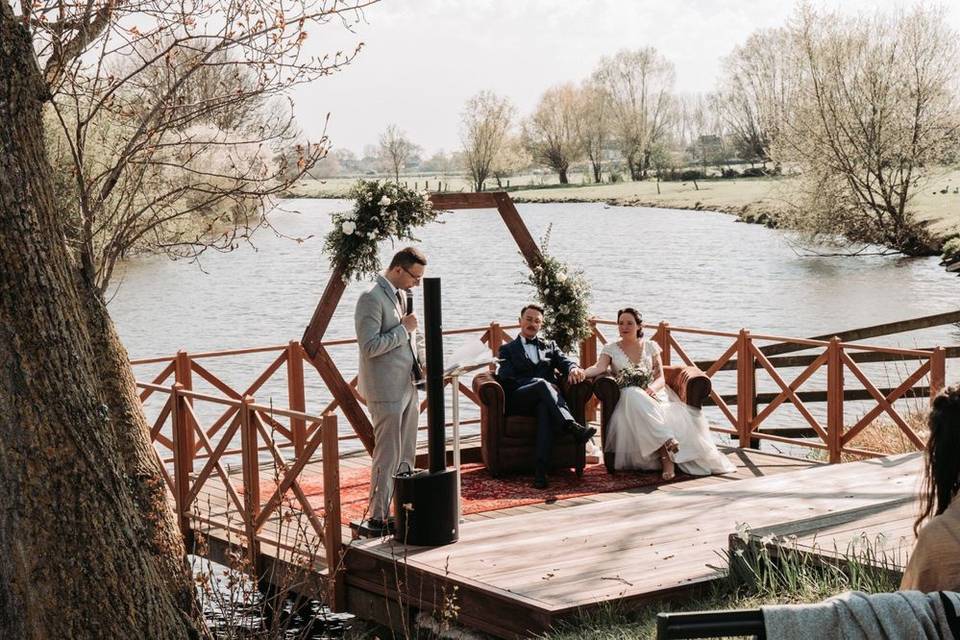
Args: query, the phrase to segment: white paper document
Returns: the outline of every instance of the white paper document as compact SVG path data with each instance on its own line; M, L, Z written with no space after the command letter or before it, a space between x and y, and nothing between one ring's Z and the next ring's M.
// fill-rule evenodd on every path
M498 358L491 354L489 346L478 339L471 339L462 344L445 360L444 378L456 375L460 375L487 366L492 363L498 362Z

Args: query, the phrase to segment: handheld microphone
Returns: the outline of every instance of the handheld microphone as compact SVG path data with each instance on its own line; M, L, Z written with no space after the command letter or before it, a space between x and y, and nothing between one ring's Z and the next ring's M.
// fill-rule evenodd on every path
M413 294L412 290L408 288L409 289L405 289L406 299L406 314L409 315L413 314L414 312Z

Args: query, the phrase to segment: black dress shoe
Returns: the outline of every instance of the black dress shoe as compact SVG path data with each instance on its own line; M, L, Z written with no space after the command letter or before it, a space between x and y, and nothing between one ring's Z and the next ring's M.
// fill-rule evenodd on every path
M388 522L377 518L370 518L370 519L363 521L359 529L359 534L363 537L382 537L391 534L391 528Z
M596 428L592 427L585 427L575 422L568 422L568 427L574 438L577 444L584 444L592 438L596 433Z

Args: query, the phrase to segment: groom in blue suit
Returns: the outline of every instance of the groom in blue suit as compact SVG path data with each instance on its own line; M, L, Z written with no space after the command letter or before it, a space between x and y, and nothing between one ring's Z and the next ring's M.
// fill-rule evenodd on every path
M570 431L578 444L584 444L596 433L596 429L584 427L574 419L558 386L557 372L566 377L570 385L584 380L584 371L561 351L553 341L546 341L538 336L543 323L543 307L529 303L520 311L520 336L499 348L500 365L496 377L505 391L507 410L509 414L532 415L537 416L536 460L534 488L547 488L546 474L550 463L554 434L561 431Z

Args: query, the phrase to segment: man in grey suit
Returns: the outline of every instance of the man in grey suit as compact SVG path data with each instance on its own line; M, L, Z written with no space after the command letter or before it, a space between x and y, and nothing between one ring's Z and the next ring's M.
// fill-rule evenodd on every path
M418 334L418 318L408 306L408 289L420 285L427 263L425 255L414 247L407 247L396 253L384 273L378 277L372 287L359 297L355 312L355 324L359 350L358 391L366 399L374 430L374 442L368 516L364 529L371 535L388 534L390 505L393 492L393 476L402 462L414 465L419 414L419 400L416 382L422 375L421 363L425 361L422 340Z

